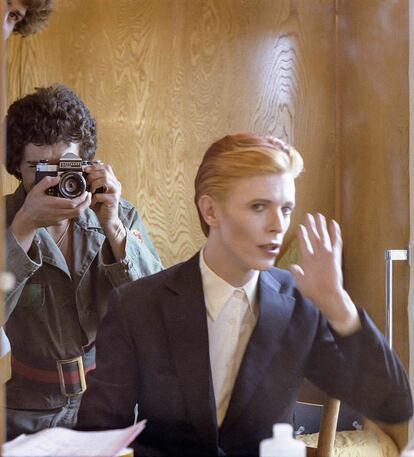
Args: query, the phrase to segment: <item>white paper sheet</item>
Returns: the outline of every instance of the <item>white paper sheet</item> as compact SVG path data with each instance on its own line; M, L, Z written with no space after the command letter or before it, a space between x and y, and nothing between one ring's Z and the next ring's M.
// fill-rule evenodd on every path
M3 445L2 452L2 457L114 457L120 451L134 440L137 435L145 428L145 419L136 424L124 429L90 432L76 431L59 427L46 429L31 435L21 435L12 441L8 442Z

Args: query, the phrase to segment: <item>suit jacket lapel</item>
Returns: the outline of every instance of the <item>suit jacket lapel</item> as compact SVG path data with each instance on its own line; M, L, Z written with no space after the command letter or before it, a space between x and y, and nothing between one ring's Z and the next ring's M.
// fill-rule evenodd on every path
M217 446L217 426L214 393L210 367L208 333L206 311L199 264L199 254L178 267L173 277L169 279L166 285L171 291L171 298L165 301L163 309L167 330L179 380L182 387L182 391L191 420L201 439L209 446Z
M279 293L280 283L268 272L262 272L259 278L259 315L257 324L253 332L245 353L233 391L228 410L221 428L223 432L241 415L259 384L263 379L273 359L281 348L282 339L290 321L294 306L294 298Z

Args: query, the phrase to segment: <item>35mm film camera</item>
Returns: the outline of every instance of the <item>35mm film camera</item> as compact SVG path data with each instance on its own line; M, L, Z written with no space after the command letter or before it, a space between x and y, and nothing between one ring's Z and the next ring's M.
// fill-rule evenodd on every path
M88 189L86 174L83 170L88 166L101 164L101 161L85 161L74 153L66 152L60 159L57 165L49 164L47 160L42 160L33 165L36 169L35 182L37 183L47 176L60 176L60 180L58 184L49 188L47 192L49 195L72 199L79 196ZM96 193L103 193L103 188L96 189Z

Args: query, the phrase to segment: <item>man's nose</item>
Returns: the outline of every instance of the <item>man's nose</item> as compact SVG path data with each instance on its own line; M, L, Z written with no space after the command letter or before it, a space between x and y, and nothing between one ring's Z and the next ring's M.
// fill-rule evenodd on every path
M278 233L283 233L286 229L286 221L284 216L281 210L276 210L271 213L271 216L269 224L270 231Z

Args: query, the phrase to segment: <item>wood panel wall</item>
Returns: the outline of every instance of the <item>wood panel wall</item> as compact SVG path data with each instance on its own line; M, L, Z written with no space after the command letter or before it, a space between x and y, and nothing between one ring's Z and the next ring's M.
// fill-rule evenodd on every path
M406 249L409 242L409 202L408 147L409 97L408 74L408 1L379 0L363 2L356 0L341 0L339 10L340 78L338 82L340 128L338 138L341 162L341 204L340 209L344 235L345 276L348 289L355 301L364 306L380 328L385 329L385 269L384 250L389 249ZM406 263L394 262L394 346L404 361L408 363L407 310L409 267Z
M357 304L363 305L380 329L385 329L385 269L384 250L389 249L407 249L409 242L409 98L408 63L409 48L408 37L408 1L371 0L364 2L356 0L339 0L338 17L339 68L338 77L338 148L340 152L340 210L344 236L344 262L346 287ZM396 351L408 368L408 302L409 268L408 263L394 262L394 308L393 343ZM402 448L406 442L406 428L402 426L384 428Z
M335 5L333 0L101 0L58 0L56 10L46 31L25 39L14 37L10 39L8 70L9 86L9 101L33 91L34 87L59 82L68 85L85 101L98 121L98 158L112 165L123 186L123 195L138 207L166 267L187 258L204 242L193 202L193 179L206 147L224 134L246 131L280 136L295 145L305 157L306 172L299 182L298 196L299 204L294 223L303 217L304 211L320 211L332 217L335 209L335 77ZM11 191L16 183L7 177L3 183L3 192Z

